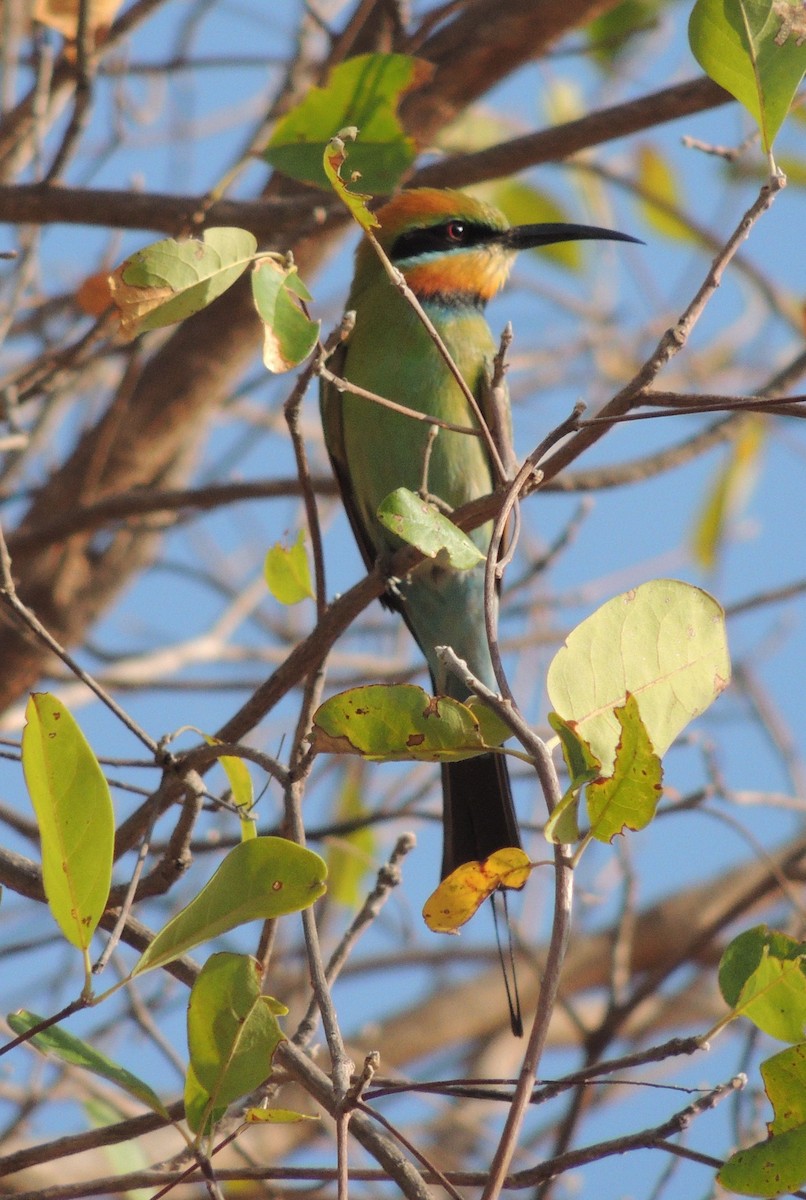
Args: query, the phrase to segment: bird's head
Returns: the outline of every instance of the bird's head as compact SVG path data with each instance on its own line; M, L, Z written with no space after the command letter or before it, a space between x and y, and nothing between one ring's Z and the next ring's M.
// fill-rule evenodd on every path
M512 226L498 209L461 191L421 188L401 192L378 211L378 240L420 301L482 307L504 286L516 254L521 250L564 241L591 239L636 242L634 237L605 229L575 224L555 223ZM356 269L356 282L378 269L375 252L366 239L359 248Z

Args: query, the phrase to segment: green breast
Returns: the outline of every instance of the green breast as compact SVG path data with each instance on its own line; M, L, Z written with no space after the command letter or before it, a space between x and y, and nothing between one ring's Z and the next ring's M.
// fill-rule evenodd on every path
M345 357L344 376L353 383L414 410L474 429L478 425L459 387L422 324L405 300L383 279L380 286L364 292ZM378 551L394 546L397 540L377 523L375 513L382 498L401 485L415 491L421 487L430 425L346 392L342 398L343 453L360 516ZM439 430L429 459L427 489L454 508L493 490L493 477L486 449L480 437ZM472 392L478 397L495 349L491 333L483 316L476 308L455 310L430 306L429 314ZM478 530L475 536L482 547L490 534Z

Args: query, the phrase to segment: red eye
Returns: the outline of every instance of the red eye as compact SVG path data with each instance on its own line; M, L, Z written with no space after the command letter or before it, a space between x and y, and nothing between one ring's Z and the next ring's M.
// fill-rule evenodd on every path
M465 229L465 224L457 219L448 223L446 227L446 232L447 236L450 241L458 243L464 241Z

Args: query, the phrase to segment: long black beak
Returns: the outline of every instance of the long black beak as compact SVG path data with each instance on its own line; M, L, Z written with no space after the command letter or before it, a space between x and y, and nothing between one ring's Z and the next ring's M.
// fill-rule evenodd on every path
M629 235L599 227L562 223L543 223L530 225L515 226L503 233L500 240L503 245L514 251L539 247L557 243L581 240L608 240L643 244L641 240Z

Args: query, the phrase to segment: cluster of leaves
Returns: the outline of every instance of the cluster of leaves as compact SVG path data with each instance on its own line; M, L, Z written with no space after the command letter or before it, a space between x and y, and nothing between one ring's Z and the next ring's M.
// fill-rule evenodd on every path
M108 902L113 860L114 820L108 785L94 753L67 707L50 693L38 693L29 699L22 749L23 770L40 831L44 887L49 908L66 939L83 952L86 980L81 999L86 1006L98 1003L140 974L169 964L201 944L250 921L273 919L310 907L326 889L327 866L317 854L284 838L255 836L253 822L243 819L244 840L229 852L200 893L159 931L125 978L100 996L93 996L89 946ZM229 1104L270 1076L272 1056L283 1036L276 1018L287 1011L279 1001L262 993L258 962L245 954L219 953L212 956L196 979L188 1004L188 1038L190 1054L185 1093L186 1120L196 1136L208 1138ZM39 1029L48 1023L33 1013L19 1012L8 1017L12 1029L46 1053L102 1076L165 1117L165 1107L150 1087L76 1037L57 1027ZM226 767L233 781L233 792L246 810L252 801L244 792L241 761L230 757Z

